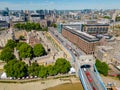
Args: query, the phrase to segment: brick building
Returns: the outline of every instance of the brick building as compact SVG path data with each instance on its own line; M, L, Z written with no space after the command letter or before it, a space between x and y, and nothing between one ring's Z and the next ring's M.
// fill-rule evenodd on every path
M100 32L99 34L103 34L101 32L100 30L102 29L98 29L98 28L102 28L103 33L106 34L108 30L108 25L102 25L104 26L100 25L92 25L88 26L90 25L86 26L88 25L85 26L82 24L77 25L79 24L75 25L61 25L61 28L59 25L58 28L59 26L58 30L61 34L62 33L63 36L76 45L83 51L87 54L94 54L95 48L97 46L104 45L102 44L106 43L106 39L102 39L105 38L104 35L101 37L97 37L97 33L98 34L97 32ZM94 27L96 28L92 34L87 32L89 32L89 29L91 27L93 27L93 29L90 29L91 33L93 31ZM105 28L107 29L104 29Z
M100 45L99 39L95 38L95 37L83 32L80 32L76 30L76 31L69 28L64 27L62 30L62 35L70 41L76 45L87 54L93 54L95 49L94 47L97 45Z

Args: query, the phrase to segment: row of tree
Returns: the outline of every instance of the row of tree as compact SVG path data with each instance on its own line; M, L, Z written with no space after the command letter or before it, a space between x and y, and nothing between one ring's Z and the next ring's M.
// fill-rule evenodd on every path
M18 51L19 49L19 54L21 59L24 58L30 58L37 57L41 56L46 55L46 52L42 44L38 44L34 45L33 49L31 46L24 42L19 42L16 47L17 49Z
M111 17L109 16L104 16L103 18L107 19L111 19Z
M29 76L37 76L42 78L46 78L48 76L54 76L60 73L60 74L64 74L69 72L71 66L69 62L70 61L65 60L67 59L62 58L58 58L55 63L54 65L45 66L41 65L39 65L35 62L33 63L29 66L23 62L18 60L12 60L7 63L4 67L6 73L8 77L12 77L19 78Z
M33 23L28 22L26 23L18 23L14 25L14 28L16 28L20 30L25 30L29 31L33 30L44 31L48 31L48 28L46 27L41 27L40 23L35 23L31 22Z
M99 73L103 74L105 76L109 75L108 74L109 67L108 66L105 62L101 62L101 61L97 59L95 64Z
M18 52L20 56L21 60L23 58L30 58L42 56L46 54L46 52L42 44L38 44L34 45L33 49L31 46L24 42L18 42L18 43L12 40L8 40L8 41L6 45L2 51L0 55L0 59L6 62L8 62L10 60L15 59L14 52L14 48L16 47L18 51L19 49L19 52Z

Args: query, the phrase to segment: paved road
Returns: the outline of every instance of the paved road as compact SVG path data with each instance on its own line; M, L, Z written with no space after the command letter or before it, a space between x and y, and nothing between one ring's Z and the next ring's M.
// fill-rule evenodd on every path
M82 73L84 77L85 83L88 89L89 87L89 90L93 90L91 84L89 82L83 69L81 69L82 71Z
M86 54L77 47L65 38L59 33L58 32L57 30L53 28L49 28L49 31L62 43L65 47L71 51L71 53L77 57L81 56L79 55L83 55Z
M93 81L92 83L93 85L96 89L97 90L104 90L104 89L101 85L98 79L94 77L97 77L94 71L91 71L90 68L87 68L87 72L88 70L90 74Z
M51 35L54 35L56 39L60 42L61 42L61 45L62 43L65 47L66 48L69 50L72 55L74 55L75 59L80 56L86 54L83 52L73 44L62 36L61 34L57 32L58 31L53 28L49 28L49 32L53 34ZM88 90L93 90L95 89L93 89L93 85L96 89L95 90L99 90L104 90L102 86L100 84L95 75L95 73L89 70L88 69L89 73L90 71L91 77L93 80L92 85L90 84L86 76L84 71L83 70L81 71L84 77L86 85L87 85Z

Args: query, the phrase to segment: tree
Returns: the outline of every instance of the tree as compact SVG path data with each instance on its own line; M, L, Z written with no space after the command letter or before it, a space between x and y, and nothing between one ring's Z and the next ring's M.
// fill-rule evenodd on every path
M117 76L120 81L120 75Z
M108 66L105 62L102 62L102 74L105 76L109 75L108 74L109 67Z
M31 22L33 23L28 22L26 23L18 23L14 25L14 28L18 28L19 30L24 29L28 31L35 30L42 30L42 28L39 23L35 23Z
M47 68L43 66L40 66L39 75L39 77L44 78L48 77L47 76Z
M20 23L18 23L14 25L14 28L18 28L20 31Z
M54 66L50 65L47 67L48 75L52 76L57 75L57 72Z
M70 62L63 58L58 58L55 63L55 68L58 74L59 73L64 73L62 74L69 72L70 68L71 67Z
M57 24L53 23L51 26L55 28L57 28Z
M6 43L5 48L7 47L11 47L9 48L14 49L15 46L16 48L16 42L12 40L8 40L7 45Z
M23 77L27 75L27 65L23 62L16 60L11 60L13 61L9 61L4 67L6 73L8 77L12 77L19 78Z
M17 51L18 49L19 51L19 49L22 44L27 44L24 42L20 42L16 44Z
M39 56L45 55L45 53L46 53L44 48L42 44L36 44L33 49L33 51L34 55L38 57Z
M33 51L32 53L32 47L26 43L23 43L19 48L20 58L31 58L32 56Z
M24 40L25 38L25 37L21 35L19 38L20 40Z
M102 18L111 19L111 17L109 16L105 16Z
M35 29L37 30L41 30L42 28L38 22L36 25L35 23Z
M42 31L48 31L48 27L44 27L43 26Z
M100 60L97 59L95 64L97 68L97 69L99 72L101 68L101 64Z
M13 50L9 47L7 47L3 49L0 56L0 59L6 62L11 61L9 60L15 59L15 57L13 53Z
M39 69L40 69L38 64L34 62L33 64L32 62L32 65L28 67L28 74L31 76L38 76L39 74Z
M105 62L101 62L101 61L97 59L95 64L99 73L103 74L105 76L109 75L108 74L109 67L108 66Z
M120 16L117 16L115 19L115 21L120 21Z

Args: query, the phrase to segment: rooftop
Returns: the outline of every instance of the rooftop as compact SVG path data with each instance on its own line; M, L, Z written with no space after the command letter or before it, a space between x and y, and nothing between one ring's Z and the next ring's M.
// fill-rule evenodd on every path
M114 57L114 58L120 61L120 55L119 54Z
M91 35L76 29L77 28L75 28L68 26L63 26L63 28L69 31L74 34L75 34L81 38L89 42L93 42L98 41L100 40L94 36Z

